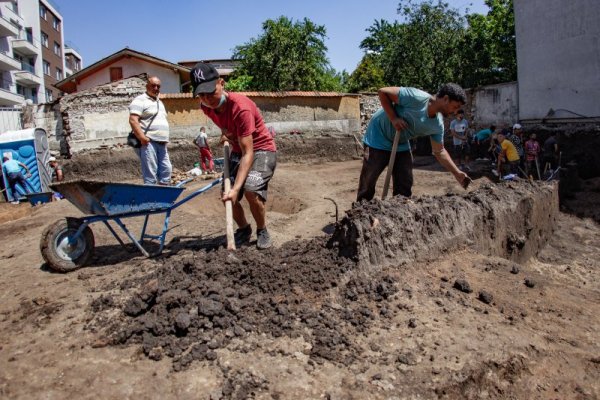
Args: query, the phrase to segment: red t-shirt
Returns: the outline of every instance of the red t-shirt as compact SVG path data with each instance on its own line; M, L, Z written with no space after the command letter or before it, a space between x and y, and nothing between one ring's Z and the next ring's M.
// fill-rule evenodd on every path
M276 151L275 143L271 134L268 130L260 113L255 103L247 97L243 95L235 93L228 93L228 97L222 112L216 113L214 109L201 105L202 111L220 128L226 131L225 136L232 141L232 152L241 153L241 149L238 142L238 137L252 136L254 151L262 150L271 151Z

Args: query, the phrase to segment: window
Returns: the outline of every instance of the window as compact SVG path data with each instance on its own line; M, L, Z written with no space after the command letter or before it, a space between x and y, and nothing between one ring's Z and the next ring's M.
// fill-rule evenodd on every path
M19 94L23 96L25 96L25 89L22 85L18 84L16 84L16 88L17 94Z
M123 76L122 67L111 67L110 70L110 81L112 82L117 81L123 79Z
M56 79L58 80L62 80L63 78L63 73L62 69L58 68L56 68Z
M48 48L48 35L46 33L42 32L41 33L41 42L44 47Z
M50 63L45 60L43 60L43 70L44 74L49 75L50 75Z
M52 90L48 89L45 89L46 101L46 102L50 102L53 101L53 94Z
M60 31L60 20L56 17L54 15L53 22L53 28L58 31Z
M54 43L54 53L59 56L61 55L61 47L59 43L55 42Z
M45 21L47 18L47 12L46 8L42 5L40 5L40 17L44 19Z

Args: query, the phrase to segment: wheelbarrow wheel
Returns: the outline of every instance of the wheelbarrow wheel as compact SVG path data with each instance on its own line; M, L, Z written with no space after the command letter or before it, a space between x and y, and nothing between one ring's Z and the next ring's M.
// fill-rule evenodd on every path
M45 229L41 238L40 247L42 255L49 267L58 272L68 272L84 266L90 259L93 253L95 243L93 233L89 226L86 226L82 233L73 243L69 243L80 227L83 223L80 219L67 217L56 221Z

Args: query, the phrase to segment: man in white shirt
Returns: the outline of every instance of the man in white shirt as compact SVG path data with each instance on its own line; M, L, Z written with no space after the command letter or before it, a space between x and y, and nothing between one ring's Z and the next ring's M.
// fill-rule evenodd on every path
M465 164L468 164L469 158L469 146L467 134L468 123L464 117L464 110L460 109L456 114L456 118L450 124L450 131L453 138L453 143L454 155L456 160L460 166L461 169L465 168Z
M148 80L145 93L136 97L129 106L129 122L134 133L141 143L141 147L137 149L140 160L144 184L153 184L170 185L172 168L167 149L169 138L169 126L165 107L159 97L161 82L158 77L152 77Z

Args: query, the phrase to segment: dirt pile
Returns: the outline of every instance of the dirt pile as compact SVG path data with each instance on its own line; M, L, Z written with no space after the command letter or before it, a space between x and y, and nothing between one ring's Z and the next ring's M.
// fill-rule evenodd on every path
M309 345L305 352L317 363L326 360L337 364L352 365L364 351L356 339L376 322L380 324L398 314L398 307L390 302L401 289L411 295L411 288L398 288L399 280L388 274L403 263L435 257L469 239L471 246L484 252L522 260L536 251L551 232L556 214L556 186L512 183L500 188L487 187L465 196L427 197L411 202L401 199L365 203L350 211L326 246L326 238L286 243L281 248L260 252L252 248L244 248L233 254L225 250L193 252L186 250L160 260L160 266L151 275L121 283L119 288L129 293L122 297L101 296L92 303L91 310L95 315L88 328L102 330L108 344L140 344L145 355L156 360L171 356L174 370L180 370L196 360L217 360L217 349L231 348L234 339L253 334L265 334L276 338L284 335L290 338L302 337ZM235 351L253 351L252 344L242 342L235 346ZM483 303L490 304L493 297L484 291L477 294ZM389 270L372 267L389 264Z
M138 281L125 282L120 288L140 287L133 296L120 303L123 311L116 324L111 324L106 332L113 344L139 343L148 357L158 360L165 356L173 358L173 368L178 370L187 366L194 360L216 360L216 350L227 346L233 338L245 336L250 333L267 334L273 337L287 336L292 338L302 336L311 346L307 353L312 357L350 365L362 351L355 346L353 337L366 330L374 319L393 315L382 302L397 291L393 280L383 275L371 276L368 280L352 276L353 263L325 247L324 238L289 243L278 249L262 252L247 247L233 254L223 250L181 254L165 259L155 273ZM97 313L117 307L120 301L110 296L103 296L93 301L91 311ZM244 347L238 351L246 352L252 350ZM103 321L97 318L92 325Z
M340 254L353 259L365 267L380 265L399 265L411 262L435 259L445 252L461 247L468 246L485 255L499 256L515 261L523 261L536 254L545 243L547 238L554 230L558 213L558 189L556 184L523 181L494 185L488 185L466 195L449 195L445 197L423 197L414 201L399 197L383 201L366 202L352 209L338 226L329 243L330 247L339 248Z

